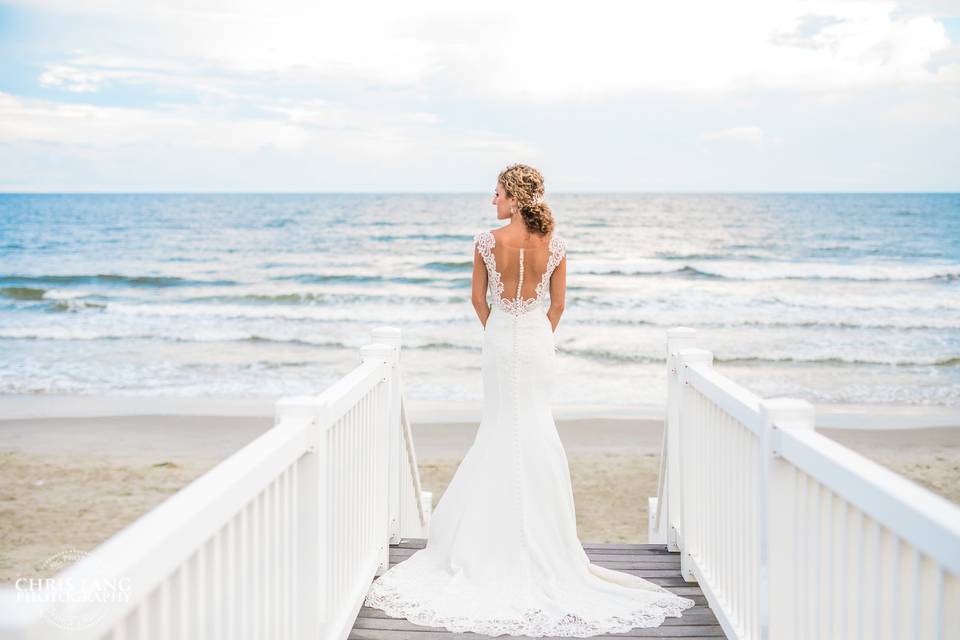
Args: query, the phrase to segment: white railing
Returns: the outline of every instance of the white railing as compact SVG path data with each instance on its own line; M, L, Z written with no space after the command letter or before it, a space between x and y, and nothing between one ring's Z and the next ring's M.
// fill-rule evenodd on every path
M389 567L389 542L428 535L431 495L421 490L412 439L404 408L399 367L400 329L384 327L373 331L373 343L360 348L361 364L321 394L281 398L276 405L275 426L60 573L61 585L96 579L103 584L127 585L125 601L99 605L90 597L59 616L59 625L49 621L51 609L23 602L25 591L8 587L0 593L0 638L8 639L243 639L342 640L348 636L371 580ZM75 627L80 620L95 621L81 630Z
M650 498L649 540L681 553L681 571L686 581L697 581L728 637L745 639L866 638L960 638L960 510L958 506L815 431L813 404L789 398L762 399L713 370L713 353L694 347L695 330L679 327L667 331L668 400L657 498Z

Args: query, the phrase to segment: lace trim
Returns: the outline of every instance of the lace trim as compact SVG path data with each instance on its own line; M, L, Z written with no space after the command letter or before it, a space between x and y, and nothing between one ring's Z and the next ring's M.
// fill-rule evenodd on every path
M695 601L669 592L661 598L644 604L642 608L634 609L623 614L602 618L590 618L575 612L566 613L560 617L551 617L540 609L530 609L515 617L486 619L461 616L444 616L425 604L404 596L393 582L389 572L378 577L372 584L365 599L364 605L382 610L391 617L406 619L416 624L443 628L456 633L471 632L494 636L505 634L531 636L587 637L609 633L621 633L637 627L645 628L661 626L666 617L681 617L683 611L695 605ZM392 568L398 569L403 563Z
M556 236L552 236L549 246L550 255L548 259L548 264L545 272L540 282L535 289L537 298L541 298L550 276L565 256L566 252L566 244L563 238Z
M474 238L474 243L487 268L489 279L489 288L494 297L494 303L505 312L517 316L528 312L541 306L547 284L552 273L566 255L566 243L564 239L556 235L552 236L548 248L550 252L547 267L535 289L535 297L524 299L518 296L513 299L503 298L504 287L499 273L496 269L496 265L492 250L495 245L495 238L491 232L485 231L477 234Z

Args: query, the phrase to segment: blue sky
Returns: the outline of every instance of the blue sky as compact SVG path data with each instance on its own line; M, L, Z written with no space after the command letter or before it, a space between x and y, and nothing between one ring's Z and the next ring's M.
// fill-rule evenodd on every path
M960 3L928 1L731 0L727 2L515 2L325 3L292 1L202 0L155 3L130 0L0 2L0 191L487 191L503 165L524 161L542 169L549 191L957 191L960 183Z

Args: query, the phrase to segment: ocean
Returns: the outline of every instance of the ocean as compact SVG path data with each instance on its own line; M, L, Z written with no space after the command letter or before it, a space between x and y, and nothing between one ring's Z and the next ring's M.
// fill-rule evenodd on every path
M0 194L0 394L219 395L270 396L319 392L359 363L358 349L375 326L390 325L402 328L405 397L421 402L476 403L482 399L480 363L481 326L470 302L473 235L500 225L489 194ZM665 402L665 332L674 325L696 328L698 347L713 351L715 368L763 397L791 396L817 403L897 403L960 406L960 194L546 194L568 249L567 302L556 336L558 359L555 405L625 407Z

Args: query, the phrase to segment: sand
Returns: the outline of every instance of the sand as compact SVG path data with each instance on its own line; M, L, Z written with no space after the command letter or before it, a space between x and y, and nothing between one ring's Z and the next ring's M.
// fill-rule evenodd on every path
M89 551L274 425L271 415L257 415L265 405L243 407L233 415L215 415L213 410L196 411L205 415L97 415L95 410L74 411L81 416L39 417L36 408L18 398L17 411L4 411L0 400L0 414L22 416L0 421L0 582L11 582L20 575L39 576L38 565L52 555L69 547ZM558 419L557 424L570 463L580 540L587 542L647 542L647 496L656 495L662 430L661 418L606 418ZM894 429L888 424L877 430L818 428L822 433L960 505L960 427ZM418 422L413 427L423 488L432 491L435 507L477 432L475 422ZM143 409L159 413L156 401L140 403ZM133 401L127 410L139 407Z

